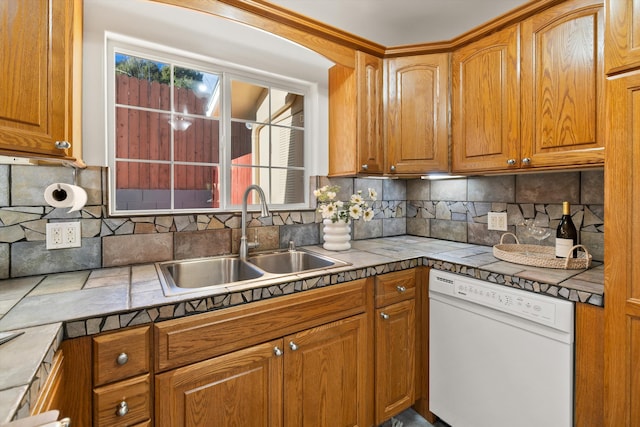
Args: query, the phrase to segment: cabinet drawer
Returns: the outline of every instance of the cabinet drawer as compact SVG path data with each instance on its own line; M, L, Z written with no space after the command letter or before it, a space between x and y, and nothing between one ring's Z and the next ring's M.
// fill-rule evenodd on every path
M149 374L143 376L134 378L98 388L94 389L93 395L94 403L94 426L98 427L105 426L111 427L126 426L130 426L150 419L151 411L150 382ZM126 406L125 414L119 415L118 413L122 406Z
M203 360L273 339L305 329L364 312L367 304L367 293L373 287L367 286L367 279L361 279L350 282L273 299L238 306L190 317L162 322L155 325L155 354L156 372L158 372Z
M415 273L415 269L400 271L377 276L375 283L375 303L377 308L415 297L415 288L416 284Z
M149 344L150 332L150 326L132 329L96 336L93 340L94 368L93 374L94 386L100 386L112 382L149 372L150 356Z

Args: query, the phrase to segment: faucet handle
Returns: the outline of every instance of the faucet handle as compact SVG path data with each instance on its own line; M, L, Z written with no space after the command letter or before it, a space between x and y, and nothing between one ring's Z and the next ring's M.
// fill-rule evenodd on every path
M290 240L288 246L288 250L292 252L294 252L296 249L295 242L292 240Z
M253 242L248 242L247 246L252 249L255 248L259 247L259 243L258 238L257 229L254 229L254 238Z

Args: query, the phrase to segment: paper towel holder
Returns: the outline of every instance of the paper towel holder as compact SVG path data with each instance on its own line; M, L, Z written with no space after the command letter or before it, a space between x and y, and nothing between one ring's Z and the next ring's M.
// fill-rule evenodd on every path
M62 201L66 199L67 197L67 192L61 187L59 183L58 182L57 188L52 193L52 197L57 201Z

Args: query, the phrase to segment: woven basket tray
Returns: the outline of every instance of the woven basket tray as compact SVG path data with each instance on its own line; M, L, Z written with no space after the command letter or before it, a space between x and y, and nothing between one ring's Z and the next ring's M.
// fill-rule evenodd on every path
M571 252L578 247L584 251L577 251L577 258L555 258L555 247L527 244L520 244L516 236L512 233L504 233L501 237L500 244L493 246L493 255L497 258L506 261L514 263L547 268L566 269L586 269L591 265L592 257L584 245L577 245L571 248ZM503 241L506 235L513 236L517 244L504 244Z

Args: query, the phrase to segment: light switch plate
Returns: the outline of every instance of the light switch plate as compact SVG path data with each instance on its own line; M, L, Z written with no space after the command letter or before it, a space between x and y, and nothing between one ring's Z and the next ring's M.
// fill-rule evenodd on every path
M507 231L507 212L488 212L487 218L488 230L492 230Z

